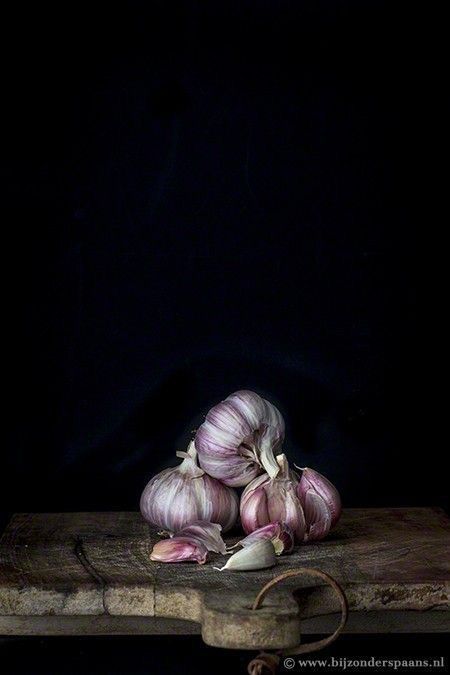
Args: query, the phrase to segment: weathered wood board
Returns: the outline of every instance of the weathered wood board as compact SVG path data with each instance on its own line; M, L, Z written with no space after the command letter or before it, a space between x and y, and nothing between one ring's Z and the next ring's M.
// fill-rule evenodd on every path
M161 618L195 622L200 625L204 641L215 646L255 649L292 647L299 642L301 619L306 617L312 623L337 611L337 603L330 590L311 581L293 580L270 592L261 609L253 612L250 608L257 591L268 581L285 570L300 567L316 567L334 576L345 588L351 611L350 625L354 616L361 616L364 633L370 631L370 616L395 612L396 622L384 622L389 631L402 630L402 615L409 626L412 615L430 613L430 630L449 630L450 542L450 523L445 513L438 509L411 508L407 509L347 509L336 530L323 542L297 547L293 555L280 557L277 566L271 569L244 573L218 572L212 568L223 564L223 556L211 554L209 562L202 566L190 563L162 564L149 561L150 552L156 536L136 512L104 513L18 514L13 517L0 542L0 632L26 633L26 618L32 624L50 625L54 618L61 617L70 633L70 626L90 625L92 633L106 631L109 623L117 634L123 619L124 633L133 632L133 620L141 633L146 620L154 624ZM183 631L183 623L175 622L174 632ZM427 621L422 621L420 630L426 630Z

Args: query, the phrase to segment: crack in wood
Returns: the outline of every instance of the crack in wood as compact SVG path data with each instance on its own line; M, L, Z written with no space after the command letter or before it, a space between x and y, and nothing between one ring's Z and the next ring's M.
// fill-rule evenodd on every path
M109 614L105 599L105 592L107 587L107 583L88 558L84 547L82 537L76 537L74 549L74 553L80 563L85 570L99 585L101 588L103 609L105 614Z

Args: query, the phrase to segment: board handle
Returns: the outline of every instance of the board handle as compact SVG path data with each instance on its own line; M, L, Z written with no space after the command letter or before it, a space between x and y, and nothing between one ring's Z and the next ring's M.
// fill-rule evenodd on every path
M299 576L308 576L318 578L323 581L332 588L338 597L341 610L341 616L339 624L334 632L325 638L311 643L299 644L297 647L281 650L275 653L262 652L250 662L247 668L249 675L264 675L265 672L275 675L281 657L309 653L318 651L335 641L344 628L346 624L348 616L348 603L344 590L332 576L316 568L296 568L298 569L289 570L271 580L260 590L253 604L252 609L256 611L261 608L263 601L265 597L272 587L289 578Z

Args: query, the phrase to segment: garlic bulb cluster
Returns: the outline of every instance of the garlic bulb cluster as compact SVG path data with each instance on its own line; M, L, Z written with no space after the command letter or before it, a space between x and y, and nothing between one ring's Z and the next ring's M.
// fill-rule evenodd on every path
M229 486L237 487L246 485L264 470L271 476L277 475L279 469L275 457L283 442L285 430L284 421L277 408L254 392L243 390L232 394L211 409L206 416L205 421L198 429L195 438L195 445L198 452L200 465L207 473Z
M309 468L300 469L301 476L290 467L282 449L285 431L284 419L275 406L254 392L243 390L233 393L209 411L186 452L176 452L183 461L176 467L167 469L152 478L143 491L140 505L142 514L146 521L169 534L171 538L159 541L153 547L151 559L157 562L172 562L193 561L204 565L210 552L223 555L236 547L240 547L219 570L240 570L261 569L275 564L276 556L293 552L294 542L303 543L322 540L336 524L342 511L340 496L333 484L318 472ZM234 527L239 514L246 537L227 550L221 534ZM243 487L240 503L234 487Z
M141 513L147 522L170 532L177 532L185 526L197 521L207 521L219 524L225 532L235 525L238 514L238 497L236 492L207 474L198 466L195 445L190 442L187 452L177 452L177 456L182 457L183 461L178 467L166 469L152 478L145 488L142 494L140 504Z

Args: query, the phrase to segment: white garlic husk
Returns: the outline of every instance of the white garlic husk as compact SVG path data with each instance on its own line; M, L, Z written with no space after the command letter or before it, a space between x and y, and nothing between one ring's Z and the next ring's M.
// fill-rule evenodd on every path
M294 534L297 542L303 541L305 533L305 517L302 505L297 495L298 475L290 469L285 455L281 454L276 458L280 468L279 473L272 478L267 474L260 475L247 486L241 496L240 511L242 526L247 535L268 524L279 521L287 524Z
M186 452L177 452L177 456L182 457L184 461L177 467L166 469L152 478L143 491L140 502L140 510L145 520L152 525L171 533L178 532L184 527L196 521L206 521L220 524L224 533L235 524L238 515L239 501L236 492L231 488L224 485L214 478L208 475L198 466L196 448L192 440Z
M266 538L257 541L243 548L230 557L225 565L221 568L213 567L219 571L227 570L234 571L249 571L269 568L275 565L277 561L274 545L271 540Z
M283 417L275 406L252 391L242 390L230 395L223 401L212 408L207 414L204 422L197 431L195 441L201 467L209 474L227 485L234 487L245 486L259 474L265 471L272 477L278 473L279 469L275 456L281 449L281 445L284 438L285 428Z

